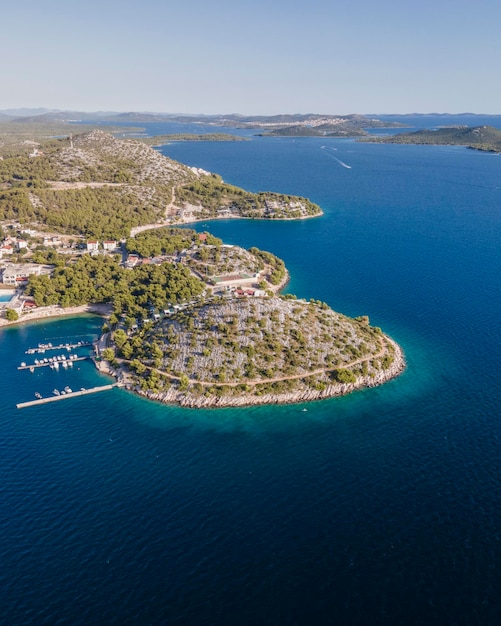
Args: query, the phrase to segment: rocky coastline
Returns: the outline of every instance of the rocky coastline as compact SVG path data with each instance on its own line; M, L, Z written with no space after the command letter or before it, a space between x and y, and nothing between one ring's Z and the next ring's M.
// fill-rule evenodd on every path
M288 393L270 393L259 396L248 393L241 393L237 396L197 396L174 388L157 393L143 390L123 376L123 371L119 370L115 371L107 367L99 369L104 373L114 376L118 380L124 383L125 388L147 399L165 404L176 405L187 408L219 408L244 407L264 405L297 404L348 395L357 390L379 386L399 376L406 368L405 356L401 347L385 334L384 338L394 349L394 359L391 365L385 370L380 372L373 377L360 375L354 383L332 383L322 390L311 389L295 391Z

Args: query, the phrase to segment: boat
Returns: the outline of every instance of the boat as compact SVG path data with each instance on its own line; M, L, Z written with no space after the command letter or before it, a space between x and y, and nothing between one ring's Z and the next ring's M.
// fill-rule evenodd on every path
M29 370L30 370L31 373L33 373L35 369L34 366L30 366Z
M41 393L37 392L36 391L35 396L37 399L41 399L42 397Z
M21 362L21 367L26 367L26 362Z
M67 385L64 389L66 393L72 393L72 389L68 386Z
M54 389L53 392L54 395L59 396L60 394L60 393L58 389Z

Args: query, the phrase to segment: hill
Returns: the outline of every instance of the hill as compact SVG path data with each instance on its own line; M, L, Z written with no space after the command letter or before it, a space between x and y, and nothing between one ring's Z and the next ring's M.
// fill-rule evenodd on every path
M13 154L13 147L0 162L0 220L14 220L63 233L90 237L118 239L147 227L186 222L217 217L244 217L270 219L303 218L322 214L320 208L306 199L269 192L254 194L223 182L219 176L175 162L140 141L118 139L109 133L95 130L73 137L66 137L38 142L23 140Z
M304 116L298 119L298 116L291 116L285 125L285 119L280 123L276 120L267 122L264 126L272 128L267 132L263 134L267 136L308 136L331 137L351 137L364 136L368 135L365 129L374 128L380 128L399 127L400 124L393 122L388 122L359 115L333 116L318 116Z
M123 331L115 333L115 355L107 354L128 387L152 399L194 407L213 406L234 406L305 401L346 394L358 388L378 385L399 374L405 366L400 348L377 328L369 326L367 318L352 319L335 312L323 303L315 301L305 302L289 297L272 296L267 298L213 299L167 315L158 323L149 323L127 335Z

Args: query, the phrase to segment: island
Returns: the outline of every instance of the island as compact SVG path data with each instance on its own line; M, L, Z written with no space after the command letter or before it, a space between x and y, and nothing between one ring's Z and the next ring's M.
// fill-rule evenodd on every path
M401 133L394 135L383 137L374 136L362 140L366 142L379 143L406 144L429 145L452 145L465 146L472 149L497 153L501 153L501 130L495 128L491 126L485 126L472 127L461 125L462 126L443 127L435 129L425 129L416 131L409 133Z
M106 316L95 357L97 367L128 389L153 400L193 407L216 407L301 402L343 395L358 389L380 385L401 373L406 366L401 348L364 316L352 319L332 310L326 303L280 294L290 277L283 261L268 251L228 245L209 232L177 227L188 222L221 217L272 219L302 219L321 215L320 208L306 199L272 192L251 193L223 182L220 176L174 162L139 141L119 139L108 133L96 130L87 133L30 144L30 150L0 159L0 212L4 250L9 262L2 258L1 280L17 287L16 296L4 308L3 324L15 323L41 314L62 314L91 309Z
M157 135L153 137L141 137L136 139L146 144L156 147L164 145L171 142L192 141L206 141L210 142L231 141L250 141L250 138L224 133L205 133L201 134L191 133L174 133L176 134Z

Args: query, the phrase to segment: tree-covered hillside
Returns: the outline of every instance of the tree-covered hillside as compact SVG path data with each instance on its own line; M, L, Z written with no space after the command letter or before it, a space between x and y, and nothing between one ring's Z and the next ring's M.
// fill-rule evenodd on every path
M14 220L24 224L35 224L37 228L86 237L119 239L128 236L132 230L152 224L172 224L216 217L222 212L228 212L233 216L271 219L302 218L321 214L320 208L306 199L269 192L254 194L224 183L218 176L177 163L139 141L117 139L110 134L99 130L73 137L69 136L40 143L30 142L30 153L20 147L17 154L6 154L0 161L0 220Z
M449 127L434 129L426 129L417 131L410 133L404 133L386 137L372 137L366 140L372 142L383 143L406 144L449 145L461 145L484 151L501 152L501 131L491 126L483 126L475 127L459 126L457 127Z

